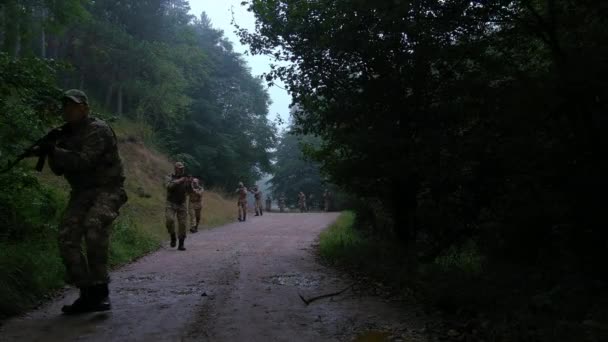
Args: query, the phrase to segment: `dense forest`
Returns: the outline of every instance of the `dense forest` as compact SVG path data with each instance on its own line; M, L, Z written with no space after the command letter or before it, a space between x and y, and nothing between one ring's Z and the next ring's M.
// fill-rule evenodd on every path
M20 138L31 134L30 126L39 124L40 109L33 112L30 119L21 118L25 126L16 128L15 119L29 104L38 103L50 109L55 88L82 88L94 99L94 110L120 118L124 117L148 127L161 147L178 159L184 160L193 174L204 176L206 185L231 188L240 180L251 183L270 170L269 150L276 143L276 127L266 117L270 99L260 80L252 76L241 55L234 51L231 43L225 39L222 32L214 28L204 12L199 18L190 15L188 1L151 0L130 2L65 0L61 1L7 1L0 5L0 41L2 45L2 112L9 115L2 118L2 130L2 146L12 146L26 140ZM45 85L27 77L48 81ZM12 155L4 153L3 160Z
M528 309L552 315L554 321L593 322L604 314L607 267L605 260L608 237L604 208L608 169L607 106L608 96L608 6L602 1L546 0L437 1L427 0L384 1L304 1L298 0L264 1L244 1L257 18L255 31L240 30L241 41L249 45L254 53L274 56L277 62L266 78L269 83L282 79L300 109L294 115L294 126L300 134L316 135L322 143L307 151L333 182L364 200L357 214L358 226L377 236L396 237L409 249L413 268L434 264L446 258L475 260L477 273L471 281L450 287L451 294L472 291L466 306L482 301L487 308L508 310L514 316L527 317ZM548 327L553 340L580 340L580 326L563 323ZM510 340L537 340L514 328ZM502 284L503 290L494 293L488 284ZM528 299L522 303L512 300L516 296Z

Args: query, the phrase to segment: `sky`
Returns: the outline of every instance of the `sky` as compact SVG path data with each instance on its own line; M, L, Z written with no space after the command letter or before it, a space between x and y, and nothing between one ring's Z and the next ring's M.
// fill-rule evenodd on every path
M225 35L234 45L235 50L241 53L245 53L248 49L240 43L238 38L234 32L236 28L231 24L232 18L231 10L234 9L234 18L238 25L249 30L253 31L255 22L255 18L252 12L247 12L246 7L239 5L243 0L190 0L191 14L199 17L203 10L207 14L211 21L213 27L223 30ZM289 121L289 106L291 102L291 96L284 90L276 86L274 86L268 89L272 103L269 110L269 119L274 120L278 113L285 124ZM251 69L254 76L258 76L270 70L271 58L264 56L259 56L243 55ZM284 85L280 82L280 86Z

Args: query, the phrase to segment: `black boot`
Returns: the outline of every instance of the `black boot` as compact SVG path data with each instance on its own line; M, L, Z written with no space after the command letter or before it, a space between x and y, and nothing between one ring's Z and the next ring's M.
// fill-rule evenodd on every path
M92 287L91 286L90 305L90 311L94 312L103 311L107 311L111 309L111 305L109 297L109 291L108 284L99 284Z
M262 215L263 217L263 211L261 208L259 212L261 217Z
M196 228L198 227L194 226L190 228L190 232L192 233L196 233L198 229Z
M180 237L179 239L179 243L178 250L183 251L187 250L186 249L184 246L185 237Z
M81 313L88 312L89 303L90 299L90 287L81 287L80 290L80 294L78 298L70 305L66 305L62 307L62 312L65 314L76 314Z
M243 217L242 221L245 222L246 220L247 215L246 212L243 216Z
M175 233L174 233L170 235L170 240L171 238L170 245L171 247L175 247L176 245L177 238L176 237Z

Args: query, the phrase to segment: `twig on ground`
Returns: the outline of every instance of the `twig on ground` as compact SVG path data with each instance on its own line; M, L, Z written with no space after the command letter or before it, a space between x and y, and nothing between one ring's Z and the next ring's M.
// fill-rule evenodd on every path
M352 284L345 288L337 292L330 293L317 296L308 299L304 298L299 292L298 294L302 301L307 305L308 305L314 301L325 298L336 296L341 294L352 288L355 284L356 283L352 283Z

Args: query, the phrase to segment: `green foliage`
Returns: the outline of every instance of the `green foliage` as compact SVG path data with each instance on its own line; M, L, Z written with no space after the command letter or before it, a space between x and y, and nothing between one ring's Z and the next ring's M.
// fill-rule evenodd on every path
M316 135L324 142L309 154L318 161L330 180L370 204L357 213L371 233L397 237L406 248L418 251L415 260L432 270L431 274L461 274L462 270L503 279L517 279L540 292L569 281L567 274L581 274L586 287L598 280L606 291L604 255L608 238L603 205L608 183L604 179L608 171L608 122L604 114L608 109L606 46L608 27L606 8L593 1L548 0L544 1L465 1L453 0L357 1L256 0L243 2L257 17L255 32L240 31L241 40L251 46L253 53L272 55L278 61L266 81L283 80L300 109L294 114L294 125L299 133ZM442 292L465 293L467 299L475 298L475 291L466 291L467 277L440 276ZM490 272L494 270L516 269L505 277ZM583 309L570 319L581 321L586 316ZM507 305L512 296L499 296L495 300ZM543 282L528 281L539 274Z
M115 266L124 264L151 252L157 249L161 244L147 232L138 227L134 218L127 215L121 215L117 222L114 224L110 244L110 265Z
M355 220L355 213L346 211L342 213L338 218L339 219L319 235L319 251L321 256L329 260L333 260L334 261L348 258L348 253L356 253L362 244L363 240L362 235L353 228Z

